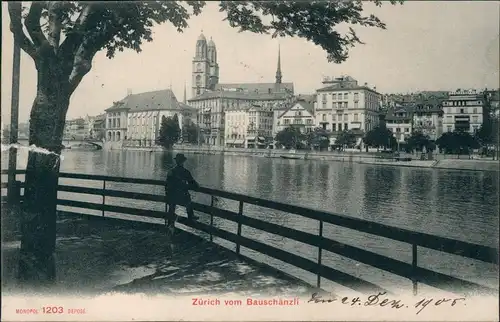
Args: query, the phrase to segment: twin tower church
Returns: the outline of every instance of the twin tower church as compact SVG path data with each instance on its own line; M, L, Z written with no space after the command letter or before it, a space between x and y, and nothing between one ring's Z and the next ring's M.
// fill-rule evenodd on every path
M197 40L195 54L192 64L192 88L191 97L194 98L202 94L207 91L214 91L226 87L224 84L219 84L219 65L217 61L217 51L216 46L211 37L208 43L206 37L201 33ZM278 48L278 57L275 84L282 84L282 78L280 56L280 52ZM281 88L283 86L277 86Z

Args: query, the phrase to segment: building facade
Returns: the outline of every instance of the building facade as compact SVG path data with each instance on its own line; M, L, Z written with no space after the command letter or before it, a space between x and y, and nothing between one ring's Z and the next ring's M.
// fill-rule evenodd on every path
M225 116L226 117L225 128L226 139L225 141L226 147L257 148L263 148L272 143L273 139L273 111L272 107L255 104L248 104L237 107L231 107L226 109Z
M393 108L388 110L385 116L385 123L387 128L391 131L393 135L396 139L398 143L403 143L411 136L413 125L413 113L414 107L409 105L405 106L401 106Z
M283 83L282 78L280 53L278 50L278 60L275 83L242 83L220 84L218 76L219 68L216 59L216 50L212 40L205 46L205 37L202 33L198 39L196 46L196 54L193 60L193 74L192 97L188 101L189 105L197 110L197 119L203 139L204 144L219 146L225 146L228 138L226 123L227 118L226 111L230 111L233 116L252 106L258 106L263 109L269 109L281 102L285 102L294 92L293 83ZM232 139L230 132L228 139ZM214 49L209 51L210 47Z
M416 104L413 109L413 114L412 127L411 132L420 132L424 135L428 136L433 141L437 140L443 133L443 112L442 108L441 103L429 103L427 104Z
M324 87L317 90L317 96L314 113L316 120L316 124L326 130L332 132L334 136L344 130L353 130L359 134L366 133L378 125L378 113L381 103L381 95L374 89L369 88L366 83L362 86L358 85L358 81L349 76L343 76L338 78L324 78L323 83Z
M83 140L87 138L88 136L88 124L86 123L84 118L78 118L70 120L66 120L64 129L64 133L63 138L67 140Z
M241 105L226 108L225 115L226 119L224 132L226 136L225 145L227 147L237 147L241 148L246 147L247 130L249 126L249 115L248 111L250 107L250 104L241 104Z
M273 143L273 120L274 114L272 105L265 105L252 104L248 111L248 121L249 121L247 130L246 147L253 148L263 148Z
M460 130L468 132L472 134L479 129L482 123L483 123L484 103L483 95L475 90L466 90L458 89L457 91L449 92L449 98L443 101L443 109L444 113L443 118L443 130L449 132L457 130Z
M302 133L308 133L313 131L316 126L315 122L314 105L314 97L310 96L298 96L295 100L288 104L288 106L284 109L276 109L274 113L276 121L274 122L276 126L273 130L273 136L275 137L277 133L290 126L297 127L301 130Z
M159 133L162 118L177 115L181 131L186 118L193 118L196 111L185 104L178 102L172 90L164 90L128 95L120 101L114 103L114 105L106 110L106 133L105 138L107 147L113 149L125 146L132 147L150 147L155 146ZM195 123L196 119L191 119Z

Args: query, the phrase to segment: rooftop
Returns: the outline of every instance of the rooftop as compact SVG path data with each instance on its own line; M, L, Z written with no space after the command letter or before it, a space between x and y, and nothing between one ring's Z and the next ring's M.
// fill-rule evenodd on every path
M266 94L273 93L293 93L294 87L293 83L278 83L280 84L274 83L227 83L225 84L217 84L214 90L220 90L220 89L240 91L250 93Z
M379 94L375 89L367 87L368 86L361 86L353 84L346 84L336 83L338 84L334 84L315 90L318 92L328 92L335 91L356 90L367 90L377 94Z
M129 95L117 102L114 102L114 105L106 110L107 112L115 110L127 109L131 112L140 111L163 110L181 110L185 105L177 101L174 93L169 89L164 90L161 90Z
M233 91L225 90L223 91L207 91L198 96L195 97L188 100L189 102L203 100L213 98L227 98L231 99L252 100L282 100L291 95L285 92L271 93L248 92L240 91Z
M315 95L300 95L295 97L295 98L291 103L287 103L283 104L281 108L277 108L277 110L281 110L282 111L279 116L280 117L286 113L288 111L298 104L312 115L314 115L314 109Z

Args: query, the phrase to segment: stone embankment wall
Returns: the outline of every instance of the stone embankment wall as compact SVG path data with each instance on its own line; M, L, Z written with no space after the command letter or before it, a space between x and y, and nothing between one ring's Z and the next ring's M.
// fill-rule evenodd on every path
M357 152L336 152L326 151L322 152L316 151L298 151L292 152L284 150L253 149L237 148L228 148L213 146L203 146L175 145L173 151L178 153L216 155L217 154L254 157L281 158L282 156L308 160L317 160L347 162L353 162L367 164L429 168L444 169L474 170L477 171L500 171L499 161L484 160L472 159L450 159L426 161L416 160L399 162L388 159L379 159L375 153ZM131 150L137 150L155 152L163 151L162 147L124 147L124 149Z

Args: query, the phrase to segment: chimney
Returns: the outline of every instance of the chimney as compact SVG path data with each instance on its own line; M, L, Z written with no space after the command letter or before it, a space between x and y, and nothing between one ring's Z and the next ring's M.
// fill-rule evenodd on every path
M132 89L131 88L127 88L127 96L133 95L132 94Z
M366 82L365 81L364 86L368 86L368 83Z

